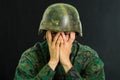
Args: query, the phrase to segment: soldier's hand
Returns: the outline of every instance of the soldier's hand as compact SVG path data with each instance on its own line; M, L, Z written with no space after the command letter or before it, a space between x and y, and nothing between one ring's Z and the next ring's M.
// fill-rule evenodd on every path
M48 43L50 55L50 59L48 63L49 67L50 66L54 71L59 61L59 48L60 42L62 38L58 38L60 37L60 33L58 32L53 38L51 32L52 31L47 31L46 34L46 38Z
M63 31L61 34L62 38L62 39L60 43L60 62L62 65L66 73L67 73L72 66L71 62L70 61L70 55L73 41L75 40L75 33L74 32L70 32L70 33L65 35Z

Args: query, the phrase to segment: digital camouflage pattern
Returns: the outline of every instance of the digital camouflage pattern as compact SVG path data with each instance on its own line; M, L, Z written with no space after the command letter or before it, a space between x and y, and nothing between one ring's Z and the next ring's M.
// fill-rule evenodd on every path
M40 34L42 30L50 30L56 32L62 31L67 32L72 32L70 31L77 32L81 37L82 35L82 27L81 22L79 16L79 14L76 8L71 5L62 3L58 3L54 4L50 6L45 10L42 20L40 24L39 30L39 34Z
M57 66L56 70L54 71L50 68L48 64L47 64L50 58L48 46L47 41L42 41L44 42L39 42L37 43L32 47L24 52L21 57L18 65L16 69L15 77L14 80L105 80L104 68L104 64L99 57L96 51L85 45L83 45L79 43L76 41L73 42L72 51L70 57L71 63L72 61L73 67L67 72L69 73L65 73L63 68L61 64L59 63Z

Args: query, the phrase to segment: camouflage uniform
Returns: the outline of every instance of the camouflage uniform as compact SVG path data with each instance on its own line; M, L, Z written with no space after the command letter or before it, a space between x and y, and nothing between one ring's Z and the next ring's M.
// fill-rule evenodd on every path
M34 45L34 46L27 50L23 53L19 62L18 66L17 66L14 80L105 80L104 67L104 65L100 58L98 56L97 52L90 48L90 47L81 44L76 41L73 42L73 44L70 56L70 60L73 66L66 74L61 64L59 63L57 66L55 71L52 70L48 64L49 58L50 60L50 55L48 47L47 41L42 41L44 42L39 42ZM70 32L72 31L78 33L81 37L82 35L82 27L81 22L79 18L79 15L76 9L72 6L68 4L58 3L60 4L54 4L48 7L45 12L41 21L38 33L40 34L42 31L46 30L50 30L56 32L62 31L63 32Z
M23 53L19 62L18 66L17 66L14 80L105 80L104 68L104 64L98 56L97 52L89 47L81 44L76 41L73 42L72 51L70 57L71 62L73 66L68 72L69 73L65 73L63 68L61 64L59 63L57 66L55 71L54 71L50 68L48 64L47 64L50 58L48 46L47 41L42 41L44 42L39 42L34 45L34 46L27 50Z

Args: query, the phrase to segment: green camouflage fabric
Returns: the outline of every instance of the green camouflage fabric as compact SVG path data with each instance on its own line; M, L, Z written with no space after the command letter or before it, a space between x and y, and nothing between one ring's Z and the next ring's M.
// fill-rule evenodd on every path
M82 35L82 27L81 22L79 16L79 14L76 8L73 6L69 4L61 3L55 3L57 4L53 4L48 7L45 11L41 22L40 21L40 25L39 29L38 34L40 34L42 30L50 30L56 32L64 31L65 32L72 32L70 31L77 32L81 37Z
M47 64L50 58L48 46L47 41L42 41L44 42L38 42L32 47L25 51L22 55L19 61L19 63L17 67L16 66L16 71L15 75L14 80L105 80L104 65L103 61L100 59L96 51L89 47L85 45L83 45L76 41L73 42L72 51L70 57L71 62L73 65L73 66L66 74L61 64L59 63L54 71L50 68L48 64Z

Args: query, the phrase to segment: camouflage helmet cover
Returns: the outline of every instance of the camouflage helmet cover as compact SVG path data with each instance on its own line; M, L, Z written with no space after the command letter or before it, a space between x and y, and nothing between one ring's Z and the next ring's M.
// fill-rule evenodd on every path
M80 36L82 36L82 27L81 22L79 18L79 14L76 8L69 4L61 3L55 3L57 4L53 4L48 7L45 11L43 15L43 16L42 20L40 24L38 33L39 33L43 30L50 30L56 32L62 31L65 32L69 32L71 31L79 33Z

